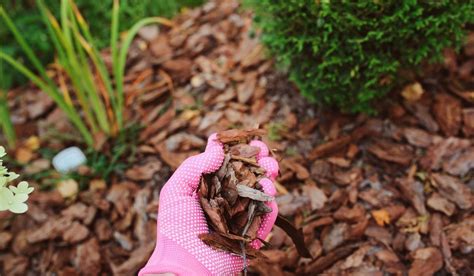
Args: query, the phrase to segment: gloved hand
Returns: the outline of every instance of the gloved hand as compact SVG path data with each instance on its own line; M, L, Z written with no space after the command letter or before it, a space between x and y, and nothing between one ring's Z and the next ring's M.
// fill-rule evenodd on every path
M169 272L179 275L237 275L243 268L243 257L233 254L216 250L206 245L199 239L198 234L210 232L196 191L202 175L217 171L222 164L224 157L223 147L214 134L209 137L205 152L185 160L175 172L162 189L160 196L157 226L157 244L153 253L145 266L140 270L139 275L155 274ZM261 167L266 170L268 178L264 178L260 182L265 193L274 196L276 191L272 182L278 174L278 162L269 156L269 151L266 145L260 141L252 141L250 145L260 147L260 152L257 159ZM265 203L274 210L263 217L262 222L257 234L260 239L265 239L273 226L278 213L276 201ZM256 240L250 245L257 249L262 246L260 241Z

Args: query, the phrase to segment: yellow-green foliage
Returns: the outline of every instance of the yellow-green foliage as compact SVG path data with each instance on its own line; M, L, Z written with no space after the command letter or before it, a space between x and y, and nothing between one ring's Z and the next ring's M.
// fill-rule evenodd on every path
M465 33L463 27L465 23L474 19L472 1L418 1L414 0L362 1L298 0L275 1L270 0L247 0L255 10L255 20L263 32L263 41L281 64L288 68L291 79L297 84L302 94L312 101L338 106L345 110L356 112L371 112L371 102L384 95L403 80L397 75L401 69L419 70L420 63L425 60L436 61L441 59L442 49L446 47L460 47Z

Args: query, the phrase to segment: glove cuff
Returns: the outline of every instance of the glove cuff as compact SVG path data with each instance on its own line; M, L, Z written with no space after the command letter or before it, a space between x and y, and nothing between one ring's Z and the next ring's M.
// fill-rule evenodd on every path
M166 235L159 234L157 244L152 255L145 266L139 271L138 275L143 276L149 274L167 273L172 273L179 276L184 275L211 275L211 273L192 255L185 250L174 241L165 236Z

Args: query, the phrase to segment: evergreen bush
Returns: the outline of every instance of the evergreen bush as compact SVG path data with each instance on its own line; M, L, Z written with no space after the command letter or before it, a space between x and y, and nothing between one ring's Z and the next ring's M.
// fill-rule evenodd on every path
M381 97L397 85L406 80L400 77L400 72L407 69L415 73L420 70L423 61L441 61L444 47L460 48L465 34L465 25L473 20L473 5L471 1L442 0L436 1L396 0L350 1L309 0L248 0L255 13L255 21L262 30L262 40L283 66L288 69L290 77L296 84L304 96L313 101L337 106L347 111L358 112L371 112L373 100Z

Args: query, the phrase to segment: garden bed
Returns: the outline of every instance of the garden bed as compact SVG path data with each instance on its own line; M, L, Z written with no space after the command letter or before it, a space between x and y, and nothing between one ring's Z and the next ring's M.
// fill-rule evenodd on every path
M261 251L268 259L252 260L249 272L261 275L370 274L383 275L383 273L431 275L437 271L470 276L474 273L474 196L474 98L473 93L474 35L459 56L447 51L445 68L431 71L420 83L392 93L391 100L380 103L378 117L347 115L308 104L288 81L285 75L277 72L251 26L251 13L241 11L236 1L213 1L177 17L172 28L162 27L159 33L153 27L144 29L131 48L125 87L128 121L137 120L143 126L137 136L133 163L125 172L112 172L108 182L97 178L85 169L79 173L88 181L76 192L74 183L61 181L62 189L39 190L50 184L48 178L55 177L48 160L48 154L72 144L71 139L57 138L75 132L52 101L32 86L10 92L13 118L23 142L13 154L20 163L28 164L20 173L27 176L36 175L29 183L37 188L30 196L28 212L23 215L1 214L0 242L2 275L30 275L54 272L58 275L134 274L146 263L154 248L159 191L171 174L184 159L202 151L209 134L231 128L263 128L269 134L263 139L277 155L281 171L276 183L279 212L303 230L313 259L299 257L293 244L281 229L275 228L268 239L274 247ZM98 150L111 146L109 142L95 136Z

